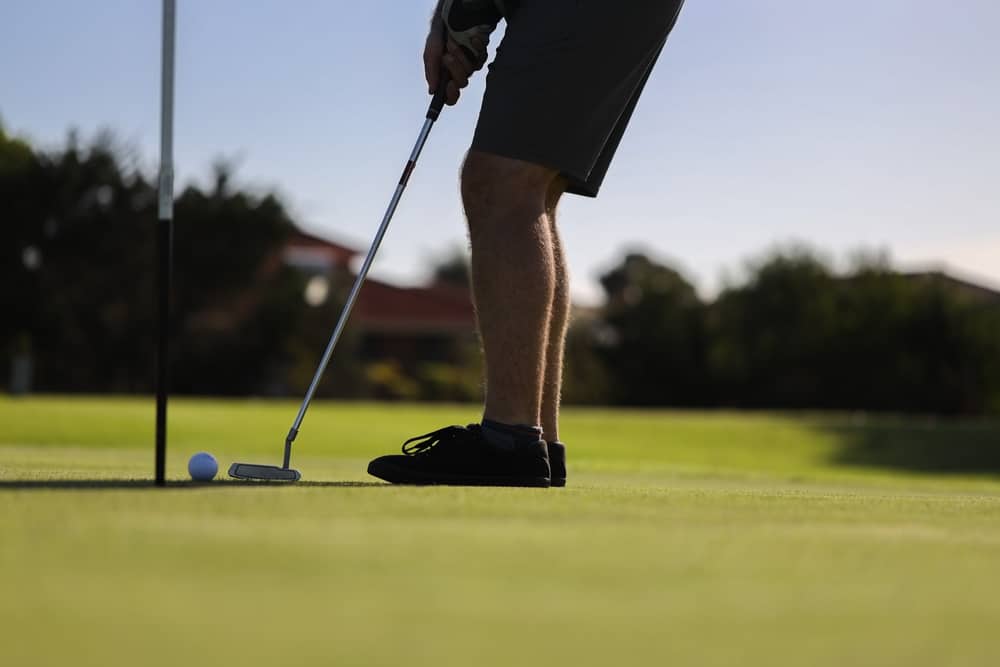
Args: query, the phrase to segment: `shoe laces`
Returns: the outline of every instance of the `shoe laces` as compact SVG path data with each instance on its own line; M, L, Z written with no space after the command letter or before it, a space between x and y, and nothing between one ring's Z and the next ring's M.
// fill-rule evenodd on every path
M403 453L410 456L414 456L428 452L441 443L453 442L459 438L468 435L468 432L479 425L470 425L468 428L460 426L450 426L408 439L403 443L402 448Z

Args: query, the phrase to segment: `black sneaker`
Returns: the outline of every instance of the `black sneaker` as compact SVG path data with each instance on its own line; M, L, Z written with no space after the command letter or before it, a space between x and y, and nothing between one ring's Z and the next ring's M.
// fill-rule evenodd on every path
M403 454L382 456L371 461L368 467L369 474L394 484L422 484L550 487L550 473L545 442L540 439L536 442L503 448L493 444L485 438L478 423L467 427L451 426L407 440L402 447Z
M566 470L566 445L557 441L547 443L547 448L551 474L550 475L552 487L565 487L567 475Z

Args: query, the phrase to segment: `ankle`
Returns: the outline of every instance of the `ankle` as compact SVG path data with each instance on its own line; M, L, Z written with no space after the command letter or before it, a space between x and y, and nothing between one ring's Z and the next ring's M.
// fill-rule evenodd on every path
M514 409L507 409L503 406L498 408L492 405L488 405L484 408L482 420L484 422L489 421L504 425L515 426L525 426L533 428L541 428L537 414L533 414L529 411Z
M484 418L481 423L483 435L497 447L510 448L536 444L541 440L542 430L539 426L503 423L495 420Z

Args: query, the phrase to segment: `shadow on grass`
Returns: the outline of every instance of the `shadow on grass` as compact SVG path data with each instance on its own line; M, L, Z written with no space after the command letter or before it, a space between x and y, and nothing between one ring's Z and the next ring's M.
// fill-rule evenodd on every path
M160 488L151 480L113 479L97 479L55 480L34 479L30 480L0 480L0 492L8 490L144 490ZM228 480L208 482L178 481L167 481L165 489L226 489L236 487L264 487L275 488L291 486L300 487L318 487L339 488L362 487L388 487L386 483L351 481L301 481L293 483Z
M957 421L916 418L869 417L837 423L823 424L823 430L834 435L840 444L830 462L839 465L849 465L932 473L967 473L989 475L1000 475L1000 421Z

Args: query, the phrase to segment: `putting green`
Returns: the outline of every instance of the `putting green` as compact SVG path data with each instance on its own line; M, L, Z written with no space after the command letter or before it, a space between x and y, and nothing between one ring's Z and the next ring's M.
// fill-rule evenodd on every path
M1000 423L875 420L830 414L797 416L648 411L568 410L564 436L571 446L570 486L563 490L389 487L364 475L365 459L393 450L405 437L476 417L472 407L318 403L311 411L292 458L307 482L293 487L182 483L187 455L204 448L217 454L223 467L235 458L277 463L284 433L297 407L292 402L178 401L171 405L169 473L176 483L161 491L145 484L152 468L150 400L0 398L0 622L4 665L205 665L216 660L253 665L636 664L886 665L997 664L1000 652L995 626L1000 613Z

